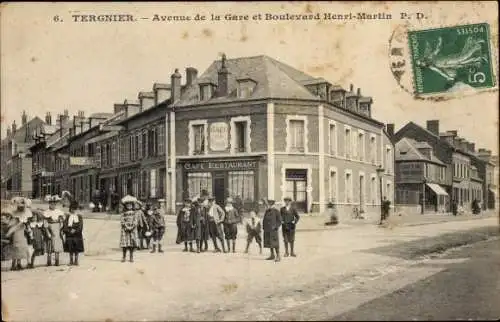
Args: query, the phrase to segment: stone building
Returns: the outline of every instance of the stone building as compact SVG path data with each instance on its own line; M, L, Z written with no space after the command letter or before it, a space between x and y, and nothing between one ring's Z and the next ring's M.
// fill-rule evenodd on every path
M260 198L281 200L287 196L291 197L302 212L324 211L328 201L334 201L341 211L351 211L354 206L368 212L379 212L380 197L377 167L383 168L383 195L392 201L394 193L394 148L382 124L372 118L372 99L362 95L360 90L355 91L352 85L346 90L321 78L316 78L267 56L215 60L205 72L182 87L180 74L176 70L171 79L171 103L167 108L167 209L172 210L186 197L192 197L206 191L214 196L217 202L222 203L229 196L241 199L246 208L254 207Z
M32 160L29 148L33 143L32 130L44 123L39 117L35 117L30 120L24 110L21 119L21 125L19 128L14 120L11 127L7 127L6 136L1 142L1 199L9 199L14 196L19 196L32 197L32 183L31 179L32 167Z

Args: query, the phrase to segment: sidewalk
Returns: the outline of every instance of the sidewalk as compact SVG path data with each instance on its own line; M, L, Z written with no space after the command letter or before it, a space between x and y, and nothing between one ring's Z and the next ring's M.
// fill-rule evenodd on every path
M167 231L166 252L162 254L137 253L135 263L120 263L120 252L82 256L80 267L39 267L34 270L17 272L2 272L3 299L9 308L11 320L30 320L39 319L55 321L72 320L215 320L223 319L240 320L244 312L249 314L248 319L254 320L260 317L260 312L272 309L274 304L292 301L296 297L317 292L326 286L342 283L360 272L387 268L407 261L401 254L414 253L443 242L431 239L446 233L454 233L455 238L469 241L474 234L476 239L492 231L498 232L497 218L440 223L426 227L407 226L384 229L372 225L341 229L322 230L312 234L306 231L297 233L297 258L284 258L280 264L264 260L268 253L259 256L256 245L252 245L250 254L243 254L244 243L237 241L237 253L223 254L205 253L201 254L183 253L180 245L172 244L172 231ZM87 229L88 234L94 233L98 223L108 223L104 221L92 221L94 226ZM32 289L44 289L44 297L34 296ZM472 229L483 229L476 232L464 232ZM113 236L116 247L119 241ZM398 248L397 252L389 251Z

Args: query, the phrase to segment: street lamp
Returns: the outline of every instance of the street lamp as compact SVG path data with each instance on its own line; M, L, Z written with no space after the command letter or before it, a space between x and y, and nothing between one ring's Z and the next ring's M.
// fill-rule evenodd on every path
M384 169L380 164L376 170L379 181L380 199L381 204L380 207L381 214L380 215L380 220L379 225L382 225L384 218L383 202L382 189L382 177L385 170Z
M423 179L422 197L422 205L421 212L422 216L424 214L425 206L425 201L426 195L425 197L425 192L426 188L425 190L426 183L427 181L425 177Z

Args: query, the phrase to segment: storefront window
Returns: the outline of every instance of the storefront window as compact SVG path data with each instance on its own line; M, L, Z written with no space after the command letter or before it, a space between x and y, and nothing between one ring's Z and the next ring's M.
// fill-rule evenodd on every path
M201 195L202 190L206 190L210 196L212 193L212 177L211 173L188 173L187 175L188 193L188 197L191 199L197 196Z
M239 196L244 202L249 201L254 201L254 191L255 187L254 182L254 171L233 171L229 173L228 184L228 188L230 196L234 197Z

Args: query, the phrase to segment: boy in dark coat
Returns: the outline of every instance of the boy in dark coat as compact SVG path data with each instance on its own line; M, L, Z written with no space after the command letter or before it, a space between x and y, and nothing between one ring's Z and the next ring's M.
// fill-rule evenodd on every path
M281 216L280 211L276 208L274 200L268 200L267 203L268 207L265 212L262 225L264 233L264 248L270 248L270 257L267 258L267 260L274 260L277 262L281 260L280 256L279 247L279 237L278 232L281 225Z
M195 217L195 209L192 205L192 200L186 199L184 203L184 207L179 211L177 218L177 224L178 230L177 243L181 243L184 242L185 247L183 251L186 252L188 251L188 242L189 244L189 251L194 252L192 240L194 239Z
M157 247L159 253L163 253L162 247L162 243L163 236L165 232L165 220L163 216L158 209L156 205L153 205L151 211L152 209L151 222L151 226L153 242L153 248L151 253L155 253Z
M287 257L289 256L288 248L288 244L290 244L290 254L292 257L296 257L294 250L295 235L296 225L300 219L300 217L294 207L292 207L292 202L291 198L287 197L283 200L285 201L285 206L281 208L280 212L282 221L282 231L285 248L285 252L284 256Z

